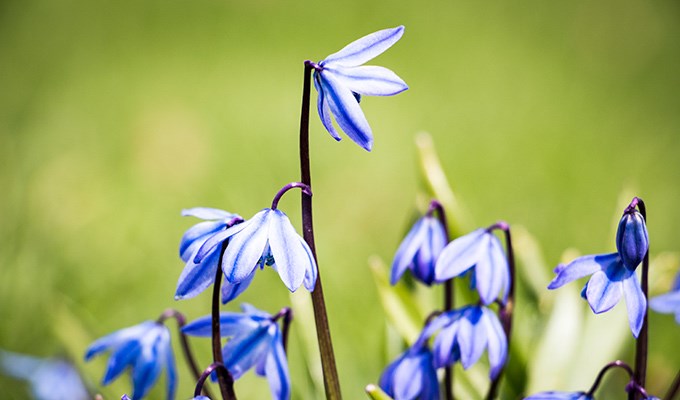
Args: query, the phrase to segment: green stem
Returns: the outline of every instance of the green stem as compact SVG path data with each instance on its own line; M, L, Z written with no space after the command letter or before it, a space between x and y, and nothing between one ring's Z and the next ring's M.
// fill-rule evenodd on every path
M648 344L648 316L649 312L648 301L648 281L649 259L649 248L643 259L641 275L641 288L645 299L647 300L642 328L636 342L635 366L633 380L639 387L645 387L646 379ZM632 201L629 207L633 207L637 206L646 224L647 222L646 206L642 199L635 197ZM629 400L640 400L643 398L641 394L634 392L629 394Z

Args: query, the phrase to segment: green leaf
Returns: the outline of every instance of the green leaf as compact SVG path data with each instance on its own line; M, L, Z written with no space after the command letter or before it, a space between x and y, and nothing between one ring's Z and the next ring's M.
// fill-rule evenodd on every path
M366 394L367 393L369 398L373 400L393 400L390 396L385 393L381 388L374 384L370 384L365 387Z

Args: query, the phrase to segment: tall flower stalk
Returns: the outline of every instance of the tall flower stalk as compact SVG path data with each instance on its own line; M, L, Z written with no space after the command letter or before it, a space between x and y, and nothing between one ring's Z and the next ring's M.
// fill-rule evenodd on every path
M641 387L645 387L646 379L648 344L648 302L645 302L645 310L643 322L641 330L636 342L635 367L633 377L634 383ZM648 299L648 281L649 259L649 246L647 243L647 250L642 261L641 282L641 288L645 299ZM644 201L638 197L634 197L630 204L624 212L624 214L631 212L637 207L646 225L647 221L646 207ZM629 400L638 400L643 398L641 394L636 392L629 392Z
M223 271L221 267L224 254L229 241L224 241L221 249L213 287L211 316L212 318L212 342L213 364L223 368L215 368L221 395L224 400L236 400L236 395L234 389L234 380L230 373L223 365L223 360L220 330L220 290L222 279Z

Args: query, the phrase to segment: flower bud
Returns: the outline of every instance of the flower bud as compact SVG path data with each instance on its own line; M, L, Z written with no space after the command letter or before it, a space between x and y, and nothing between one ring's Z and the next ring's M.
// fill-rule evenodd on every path
M649 244L648 234L644 218L637 210L634 210L625 212L620 221L618 228L616 242L617 249L619 254L622 259L625 266L630 269L635 269L643 259L648 250Z

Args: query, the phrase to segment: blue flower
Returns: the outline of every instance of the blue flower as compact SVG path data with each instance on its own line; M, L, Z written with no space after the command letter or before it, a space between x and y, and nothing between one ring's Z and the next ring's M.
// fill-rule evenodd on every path
M435 276L437 281L444 281L464 274L469 271L472 273L472 281L478 292L482 301L486 306L492 303L500 296L501 290L504 294L503 301L506 301L510 283L509 267L500 242L490 229L478 229L449 243L442 252L435 266Z
M387 96L396 94L408 89L406 83L393 72L383 67L361 65L381 54L399 40L403 34L404 26L390 29L386 29L370 34L351 43L339 51L330 55L317 64L311 63L314 69L314 84L318 94L317 109L322 122L327 131L337 140L341 139L333 126L331 119L331 113L340 128L355 142L368 151L372 148L373 138L371 129L359 105L360 95L377 96Z
M290 398L291 388L286 355L283 347L282 336L278 325L272 316L247 304L242 304L243 313L229 313L225 312L220 314L220 333L222 337L231 337L223 349L224 364L236 380L253 367L258 375L267 377L273 398L278 400ZM211 316L207 316L198 319L182 327L184 333L195 336L210 337L212 333L212 325Z
M38 400L85 400L91 398L79 374L72 364L65 360L57 358L51 359L44 359L8 352L0 350L0 369L6 374L15 378L27 381L30 385L33 397Z
M648 242L647 233L644 221L637 211L631 211L627 209L622 218L617 233L617 246L618 252L608 254L583 256L578 258L566 265L558 265L554 271L557 275L549 284L548 289L557 289L565 284L588 275L593 275L582 290L582 295L588 302L594 313L598 314L608 311L618 303L623 294L628 311L629 325L633 335L637 338L642 327L646 310L647 302L635 272L636 268L648 250Z
M593 397L588 395L584 392L564 392L551 391L547 392L543 392L532 395L525 398L524 400L593 400Z
M411 400L416 399L439 400L439 390L436 370L433 364L433 357L428 347L423 343L417 343L415 346L410 348L389 365L381 375L379 384L383 391L396 400Z
M650 299L650 308L660 313L675 314L676 323L680 324L680 274L678 274L672 287L668 293Z
M478 361L485 349L487 350L490 366L490 378L495 379L502 369L507 358L507 338L498 318L494 312L483 306L476 305L445 312L435 318L426 326L417 342L425 342L437 332L433 345L434 365L437 369L448 366L460 361L465 370Z
M275 269L286 286L292 293L303 284L308 291L313 291L317 276L317 266L310 248L302 237L298 235L287 216L281 211L277 209L266 208L254 215L251 219L215 234L205 241L196 254L194 262L200 264L208 257L215 252L216 247L226 240L230 240L223 257L222 268L227 280L232 284L243 284L250 281L258 265L261 269L266 265Z
M392 264L391 283L393 286L398 281L407 268L411 270L412 275L417 279L430 286L435 280L435 264L437 259L447 243L447 235L444 227L437 217L430 215L425 215L416 222L400 245L397 251Z
M214 281L221 248L216 247L209 253L204 255L199 263L194 261L198 251L205 242L217 234L226 230L236 219L241 219L238 215L217 209L199 207L181 211L183 216L192 216L206 220L195 225L186 231L181 240L179 249L181 258L186 265L179 278L175 295L176 300L195 297L211 285ZM234 298L246 289L253 277L238 285L233 285L226 283L222 286L224 303Z
M133 387L132 400L138 400L144 398L155 383L162 369L166 368L167 372L166 387L166 399L174 399L175 394L177 374L170 339L170 332L163 324L155 321L147 321L137 325L117 331L99 339L90 345L85 354L85 360L88 361L93 357L105 351L111 351L106 371L102 381L102 385L107 385L119 376L127 367L131 368Z

